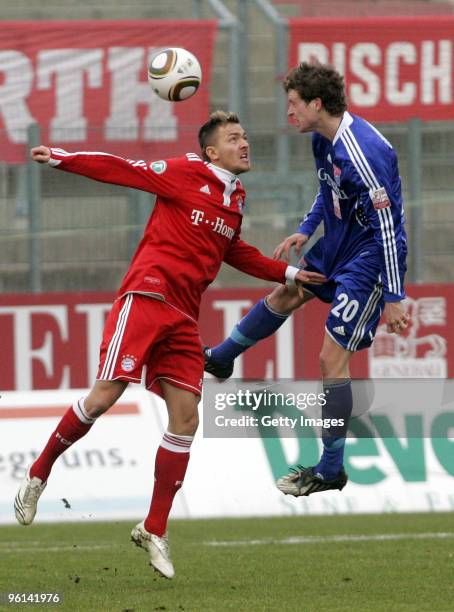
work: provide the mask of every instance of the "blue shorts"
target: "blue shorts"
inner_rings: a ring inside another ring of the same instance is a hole
[[[367,257],[358,257],[347,264],[335,278],[322,285],[304,284],[304,288],[324,302],[332,304],[326,323],[326,331],[335,342],[344,348],[353,352],[369,347],[373,342],[378,324],[384,307],[382,284],[380,280],[378,262],[376,266]],[[321,271],[309,263],[303,268],[309,271]]]

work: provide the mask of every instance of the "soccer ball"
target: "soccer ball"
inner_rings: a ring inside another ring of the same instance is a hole
[[[176,48],[175,47],[159,50],[151,59],[148,70],[148,80],[153,91],[156,94],[162,99],[175,102],[186,100],[195,94],[201,82],[202,74],[201,68],[198,60],[193,54],[182,48]]]

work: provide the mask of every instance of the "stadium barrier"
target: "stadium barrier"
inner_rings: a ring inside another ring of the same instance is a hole
[[[83,388],[90,386],[96,375],[101,335],[105,319],[114,297],[112,293],[83,293],[69,292],[40,294],[3,294],[0,303],[0,334],[2,338],[3,357],[0,372],[0,389],[7,391]],[[403,337],[387,334],[383,324],[379,326],[373,348],[356,354],[352,360],[352,377],[357,378],[454,378],[454,328],[447,323],[454,317],[454,285],[409,285],[407,289],[409,310],[412,317],[412,325]],[[315,300],[291,317],[275,335],[262,342],[259,350],[251,350],[237,360],[234,372],[236,378],[259,379],[317,379],[319,375],[318,357],[321,347],[328,306]],[[204,296],[200,316],[200,330],[204,343],[212,346],[229,334],[235,324],[257,300],[266,295],[267,289],[211,289]]]
[[[372,437],[354,437],[347,442],[346,465],[351,481],[342,494],[335,492],[300,500],[282,496],[274,486],[274,480],[295,463],[312,464],[318,457],[320,443],[315,437],[301,438],[296,435],[285,438],[260,435],[251,438],[211,437],[198,433],[185,486],[176,499],[173,517],[200,517],[453,510],[452,481],[454,474],[452,429],[453,411],[446,396],[440,409],[428,414],[431,435],[396,435],[393,431]],[[0,384],[0,522],[14,521],[12,503],[18,484],[67,407],[84,394],[95,375],[101,331],[113,297],[111,293],[57,293],[51,294],[2,296],[0,311],[0,333],[4,344]],[[165,427],[166,415],[162,401],[139,387],[131,386],[113,411],[101,419],[89,434],[58,461],[40,506],[39,520],[79,520],[135,518],[145,514],[151,493],[154,455]],[[417,285],[407,287],[413,324],[405,338],[387,335],[381,326],[372,350],[354,356],[352,371],[354,378],[407,379],[409,387],[413,379],[454,377],[454,329],[447,324],[454,313],[454,285]],[[273,336],[236,362],[236,378],[273,380],[280,379],[318,379],[318,355],[322,339],[326,306],[313,302],[297,313]],[[209,344],[219,341],[265,290],[211,290],[205,296],[200,317],[202,338]],[[201,409],[213,413],[211,401]],[[424,419],[421,409],[414,419]]]
[[[184,486],[177,496],[172,513],[175,518],[233,517],[285,515],[338,514],[382,512],[447,511],[454,509],[452,482],[454,476],[453,443],[446,437],[427,438],[409,437],[405,439],[392,437],[352,439],[347,442],[345,465],[351,479],[343,492],[332,492],[296,499],[281,494],[274,485],[275,478],[287,472],[287,465],[315,461],[320,443],[314,438],[207,438],[200,430],[192,448],[190,465]],[[146,515],[152,490],[154,455],[165,427],[165,406],[161,400],[141,388],[130,387],[113,410],[97,422],[88,435],[79,441],[58,460],[39,505],[37,521],[80,521],[136,519]],[[62,414],[73,401],[85,394],[86,390],[12,392],[2,395],[0,410],[0,523],[14,523],[13,498],[27,468],[44,444]],[[213,405],[204,405],[202,411],[212,411]]]

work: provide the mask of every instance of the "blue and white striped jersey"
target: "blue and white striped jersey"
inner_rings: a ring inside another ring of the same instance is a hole
[[[323,219],[324,225],[324,236],[321,240],[322,246],[307,254],[306,260],[316,267],[330,279],[335,279],[354,258],[367,256],[372,266],[376,266],[381,276],[385,301],[398,301],[406,297],[403,286],[407,249],[401,186],[396,153],[391,145],[371,124],[357,116],[345,112],[333,142],[314,132],[312,142],[320,188],[311,210],[298,228],[299,232],[311,235]]]

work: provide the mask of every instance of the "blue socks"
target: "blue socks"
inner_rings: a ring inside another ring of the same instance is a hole
[[[332,427],[323,435],[323,452],[319,464],[313,468],[314,473],[319,474],[326,480],[334,480],[342,469],[346,434],[348,422],[351,415],[353,402],[350,379],[330,380],[324,384],[324,391],[326,395],[326,404],[322,409],[322,418],[344,419],[344,426]],[[235,327],[228,338],[215,347],[211,348],[211,356],[216,363],[228,363],[261,340],[275,333],[287,319],[288,315],[281,314],[274,311],[262,299],[252,307],[248,313]]]
[[[222,363],[227,363],[232,361],[239,355],[259,341],[273,334],[286,320],[288,316],[275,312],[267,305],[265,300],[262,299],[252,307],[248,313],[235,327],[228,338],[223,341],[222,343],[211,349],[211,356],[215,362]]]
[[[318,474],[322,476],[324,480],[331,480],[335,479],[341,470],[343,465],[344,449],[348,422],[351,415],[353,403],[351,385],[351,381],[343,379],[337,382],[331,381],[323,385],[326,396],[326,404],[322,408],[322,418],[339,419],[344,419],[344,426],[332,427],[322,436],[323,446],[323,452],[319,463],[313,469],[314,474]]]

